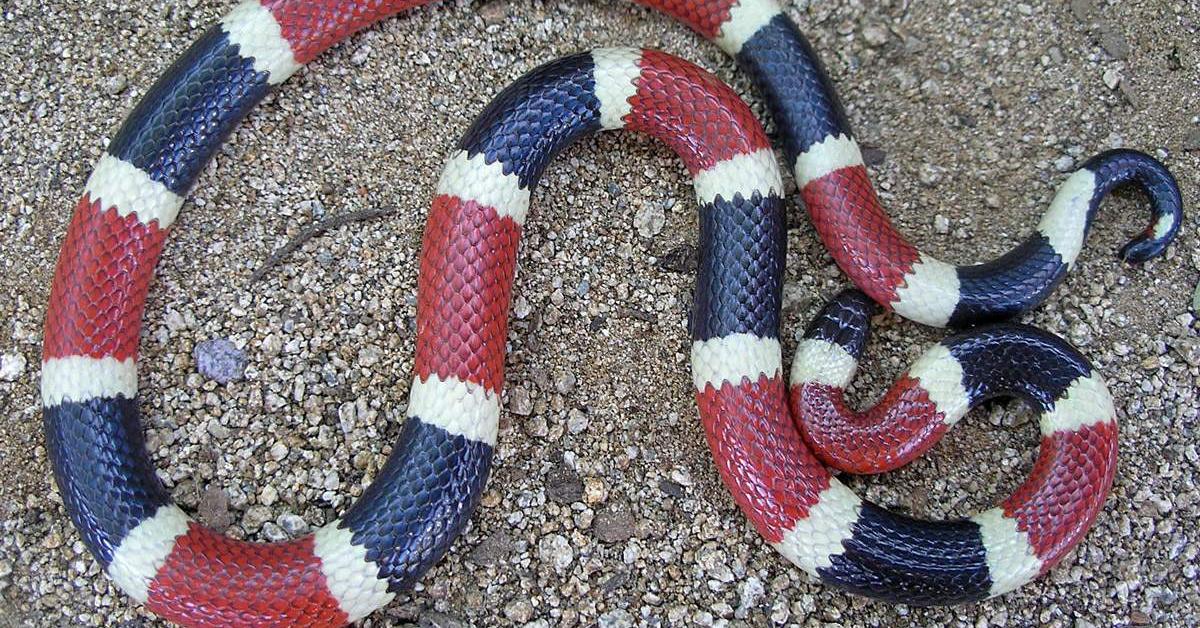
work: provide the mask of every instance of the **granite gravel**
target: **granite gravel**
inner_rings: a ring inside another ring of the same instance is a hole
[[[1048,303],[1023,319],[1061,334],[1083,349],[1113,387],[1122,423],[1122,461],[1109,503],[1083,544],[1048,576],[1004,598],[952,609],[922,609],[868,602],[817,584],[765,546],[740,514],[711,466],[689,387],[687,330],[698,229],[684,170],[666,148],[644,138],[616,133],[583,142],[560,157],[547,173],[522,247],[510,339],[506,400],[494,475],[467,532],[416,589],[363,625],[696,626],[1021,626],[1192,625],[1200,617],[1197,417],[1200,333],[1193,302],[1200,264],[1194,218],[1165,258],[1136,269],[1111,255],[1146,219],[1141,195],[1126,192],[1107,202],[1078,265]],[[300,72],[242,123],[202,177],[168,243],[147,308],[140,372],[145,431],[162,479],[185,510],[234,537],[262,541],[295,537],[338,516],[378,472],[402,424],[412,363],[417,262],[425,211],[441,164],[477,112],[505,83],[559,55],[598,46],[649,45],[692,59],[731,82],[766,119],[761,99],[717,48],[650,11],[622,2],[462,0],[412,11],[350,39]],[[890,215],[925,249],[958,262],[981,261],[1007,250],[1034,226],[1065,173],[1097,151],[1124,145],[1155,153],[1180,177],[1188,207],[1196,208],[1200,150],[1200,7],[1195,0],[1076,0],[1057,2],[797,0],[787,10],[811,36],[836,81]],[[0,626],[161,626],[106,579],[70,525],[48,471],[38,400],[41,325],[55,257],[78,192],[117,123],[175,56],[232,5],[232,0],[100,2],[12,0],[0,7],[0,407]],[[1018,402],[998,402],[974,413],[926,457],[895,474],[850,480],[859,493],[901,511],[928,517],[965,516],[1006,496],[1030,470],[1039,438],[1030,412]],[[822,302],[846,284],[794,199],[789,234],[785,350]],[[941,332],[883,316],[852,397],[869,403]],[[313,238],[254,283],[249,279],[275,249],[329,215],[393,208],[388,218],[339,226]],[[206,377],[194,360],[214,338],[247,355],[241,377]]]

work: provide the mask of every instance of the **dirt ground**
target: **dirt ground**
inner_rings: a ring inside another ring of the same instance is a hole
[[[948,609],[919,609],[865,601],[817,583],[764,545],[734,505],[711,464],[690,390],[686,323],[694,278],[676,262],[698,238],[686,172],[665,147],[627,133],[586,140],[556,160],[535,196],[518,274],[504,413],[494,475],[470,528],[419,586],[363,625],[883,625],[1189,625],[1198,622],[1197,384],[1200,380],[1200,329],[1191,304],[1200,269],[1193,215],[1166,257],[1140,268],[1122,265],[1112,254],[1146,219],[1144,196],[1126,192],[1105,203],[1077,267],[1046,305],[1022,319],[1067,337],[1091,359],[1113,388],[1121,422],[1121,465],[1106,508],[1080,548],[1043,579],[994,601]],[[637,45],[665,49],[716,71],[767,117],[749,82],[716,47],[657,14],[621,1],[461,0],[410,12],[356,36],[302,70],[247,118],[203,175],[167,245],[146,313],[140,373],[145,427],[160,474],[184,509],[242,539],[265,540],[294,536],[337,517],[377,472],[399,431],[411,372],[417,255],[432,184],[458,138],[494,93],[523,73],[562,54],[602,46]],[[1200,6],[1195,0],[1080,0],[1048,2],[799,0],[788,7],[831,69],[889,212],[923,249],[956,262],[982,261],[1005,251],[1032,230],[1065,174],[1090,155],[1118,145],[1158,155],[1180,178],[1188,210],[1196,207],[1200,140]],[[233,4],[231,0],[138,3],[15,0],[0,4],[0,398],[0,616],[14,625],[159,626],[105,577],[69,522],[48,471],[38,400],[41,325],[54,261],[72,209],[94,162],[119,122],[172,59]],[[860,495],[926,518],[966,516],[1006,496],[1030,470],[1039,438],[1030,412],[1018,403],[996,403],[973,413],[925,458],[895,474],[849,480]],[[789,242],[785,355],[819,304],[846,284],[794,199]],[[853,395],[862,405],[878,397],[918,354],[945,333],[883,316]],[[309,242],[259,283],[249,275],[286,240],[326,215],[394,207],[389,218],[343,226]],[[211,338],[229,338],[250,356],[245,380],[221,387],[195,371],[192,347]]]

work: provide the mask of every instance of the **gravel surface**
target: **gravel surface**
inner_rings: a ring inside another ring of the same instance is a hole
[[[1108,505],[1081,547],[1044,579],[998,600],[952,609],[921,609],[868,602],[817,584],[763,544],[734,505],[711,465],[690,390],[687,331],[697,225],[684,170],[666,148],[641,137],[615,133],[574,146],[549,169],[523,243],[511,334],[506,403],[494,473],[469,529],[417,590],[368,619],[364,625],[783,625],[1185,625],[1197,622],[1197,385],[1200,380],[1200,327],[1191,308],[1200,262],[1194,219],[1165,258],[1138,269],[1120,264],[1111,253],[1146,220],[1142,196],[1126,192],[1107,202],[1078,266],[1050,301],[1025,320],[1065,336],[1087,353],[1110,383],[1121,411],[1122,462]],[[712,45],[654,13],[625,3],[525,0],[457,1],[415,11],[360,34],[301,71],[242,124],[203,176],[169,241],[147,309],[140,371],[145,429],[162,478],[184,509],[235,537],[258,540],[291,538],[335,518],[377,473],[400,429],[411,370],[418,248],[432,183],[460,134],[496,91],[528,70],[565,53],[600,46],[646,44],[710,67],[763,111],[745,77]],[[1118,145],[1154,152],[1175,170],[1194,209],[1200,158],[1200,7],[1195,0],[1078,0],[1048,3],[800,1],[789,7],[831,69],[892,217],[925,249],[957,262],[982,261],[1008,249],[1033,228],[1065,173],[1091,154]],[[0,624],[159,626],[104,577],[70,524],[48,471],[38,401],[40,329],[56,252],[88,171],[123,116],[172,59],[233,3],[229,0],[136,3],[14,0],[0,6],[0,322],[0,474]],[[965,516],[1002,498],[1030,471],[1038,440],[1031,414],[1019,403],[999,403],[976,412],[924,458],[896,474],[850,481],[863,495],[900,510],[930,517]],[[798,205],[793,205],[786,300],[787,349],[819,304],[845,284]],[[941,332],[884,316],[853,394],[862,403],[875,398]],[[249,281],[271,252],[329,215],[394,207],[390,217],[336,227],[308,241],[258,282]],[[196,368],[207,347],[246,361],[244,374],[221,386]]]

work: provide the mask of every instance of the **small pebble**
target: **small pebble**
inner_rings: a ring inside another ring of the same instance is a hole
[[[230,433],[229,429],[220,423],[218,419],[214,418],[207,423],[206,428],[209,434],[214,438],[218,440],[223,440],[229,437]]]
[[[506,605],[503,610],[504,616],[508,619],[518,624],[522,624],[530,621],[533,616],[533,609],[531,604],[525,600],[516,600]]]
[[[1111,90],[1115,90],[1121,82],[1121,71],[1115,68],[1111,68],[1104,71],[1102,78],[1105,85]]]
[[[862,34],[865,42],[870,46],[876,48],[883,46],[888,43],[890,36],[888,29],[882,24],[873,23],[863,28]]]
[[[590,505],[595,505],[604,502],[608,496],[608,490],[603,480],[595,477],[585,479],[583,487],[583,496],[584,502]]]
[[[352,65],[360,66],[366,63],[372,51],[371,46],[364,44],[354,51],[350,59]]]
[[[553,534],[542,538],[538,544],[538,558],[544,563],[553,567],[555,571],[562,573],[574,562],[574,553],[568,540],[560,534]]]
[[[559,463],[552,468],[546,478],[546,493],[548,498],[555,502],[562,504],[569,504],[583,499],[584,489],[583,482],[577,473],[568,465],[564,463]]]
[[[24,356],[19,353],[13,353],[0,355],[0,380],[11,382],[20,378],[26,370],[27,362]]]
[[[495,565],[503,563],[515,550],[514,541],[508,533],[499,531],[484,539],[472,550],[469,557],[472,562],[481,565]]]
[[[737,611],[737,615],[741,618],[746,617],[751,609],[758,605],[764,596],[765,590],[763,583],[758,577],[752,576],[748,576],[739,586],[739,603]]]
[[[562,374],[555,379],[554,384],[556,391],[565,395],[572,393],[574,391],[577,381],[575,375],[572,373],[568,372]]]
[[[372,367],[379,363],[383,357],[383,353],[381,349],[372,345],[368,345],[360,348],[357,355],[357,364],[361,367],[367,368]]]
[[[634,618],[628,611],[621,609],[616,609],[602,614],[598,619],[597,624],[598,628],[632,628],[634,625]]]
[[[603,509],[595,516],[593,524],[593,531],[597,539],[605,543],[624,542],[634,535],[634,519],[627,505],[621,504],[613,504]]]
[[[884,164],[887,159],[887,153],[883,150],[877,147],[871,146],[864,146],[862,149],[862,154],[864,162],[867,166],[878,166]]]
[[[666,217],[662,208],[657,204],[646,204],[635,214],[634,221],[634,225],[639,235],[645,238],[650,238],[660,234],[665,225]]]
[[[125,91],[128,84],[127,77],[123,74],[117,74],[107,78],[103,81],[102,88],[105,94],[112,96],[117,95]]]
[[[268,542],[275,543],[286,541],[288,537],[285,531],[279,525],[274,522],[268,521],[263,524],[261,528],[261,534]]]
[[[478,14],[485,24],[492,25],[502,24],[507,14],[508,3],[500,1],[492,1],[484,4],[478,9]]]
[[[271,520],[272,514],[269,508],[261,506],[251,506],[246,512],[242,519],[242,525],[247,531],[252,533],[257,531],[262,528],[263,524]]]
[[[268,484],[261,489],[259,496],[259,503],[266,506],[270,506],[274,504],[278,501],[278,490],[273,486]]]
[[[526,388],[522,386],[514,386],[509,392],[509,410],[514,414],[521,416],[527,416],[531,414],[533,410],[533,403],[531,399],[530,394]]]
[[[927,187],[933,187],[940,181],[942,176],[940,171],[937,167],[930,164],[921,164],[918,174],[918,178],[921,184]]]
[[[278,523],[288,535],[294,538],[299,536],[308,531],[309,527],[306,521],[301,517],[290,512],[279,517]]]
[[[590,422],[587,413],[577,409],[572,409],[568,416],[568,431],[572,434],[578,434],[586,430]]]
[[[246,354],[230,341],[222,338],[218,338],[201,342],[196,345],[193,352],[196,368],[199,373],[221,384],[226,384],[243,378],[247,362]]]
[[[197,510],[197,517],[202,524],[219,532],[224,531],[233,521],[233,515],[230,510],[229,499],[225,491],[217,487],[208,487],[201,496]]]

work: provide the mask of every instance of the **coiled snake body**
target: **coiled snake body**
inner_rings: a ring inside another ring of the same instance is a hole
[[[1031,478],[1002,507],[963,522],[933,523],[907,519],[860,500],[829,474],[802,439],[789,411],[778,337],[784,234],[779,170],[765,134],[746,106],[720,81],[687,62],[654,51],[602,50],[563,59],[537,69],[498,95],[464,137],[439,181],[426,232],[419,280],[417,352],[407,420],[392,454],[374,482],[344,517],[299,540],[263,545],[229,540],[196,524],[174,505],[157,479],[144,444],[137,405],[137,344],[146,293],[166,235],[192,182],[232,127],[274,85],[348,34],[421,0],[248,0],[202,36],[144,97],[100,159],[72,218],[55,273],[44,339],[42,395],[49,453],[65,505],[88,548],[122,589],[163,617],[188,625],[339,624],[361,618],[410,586],[444,554],[473,511],[490,468],[499,415],[508,309],[519,237],[533,187],[553,154],[577,138],[600,129],[626,128],[651,134],[675,149],[693,177],[701,215],[701,258],[693,320],[693,379],[706,434],[723,479],[755,527],[786,557],[823,580],[867,595],[923,605],[977,599],[1010,590],[1048,568],[1082,537],[1104,501],[1115,461],[1115,416],[1106,388],[1079,354],[1055,337],[1023,327],[988,328],[939,345],[878,408],[882,417],[897,399],[916,409],[897,452],[870,447],[848,464],[909,461],[978,401],[1000,393],[1027,397],[1043,414],[1044,450]],[[988,265],[954,269],[913,250],[891,228],[877,203],[824,72],[794,25],[769,0],[645,1],[715,40],[749,69],[770,100],[811,216],[838,263],[874,299],[921,322],[962,324],[1009,315],[1039,303],[1074,261],[1099,200],[1115,185],[1134,180],[1150,192],[1155,221],[1124,253],[1132,260],[1153,257],[1176,235],[1181,211],[1177,187],[1161,164],[1132,150],[1103,154],[1068,180],[1037,232],[1014,252]],[[815,443],[836,443],[818,456],[839,465],[838,439],[876,443],[883,427],[865,425],[839,401],[865,338],[867,299],[849,292],[834,301],[803,342],[792,376],[791,408]],[[1046,365],[1031,380],[992,354]]]

